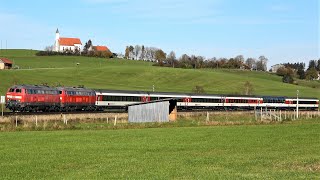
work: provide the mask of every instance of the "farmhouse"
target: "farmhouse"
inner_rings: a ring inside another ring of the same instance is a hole
[[[282,64],[277,64],[272,66],[271,67],[271,71],[274,73],[276,73],[280,67],[281,68],[285,66]]]
[[[60,34],[58,28],[56,31],[56,35],[54,47],[54,51],[58,52],[71,51],[77,51],[75,50],[81,51],[81,46],[82,44],[80,39],[78,38],[76,38],[60,37]]]
[[[0,70],[3,69],[11,69],[12,68],[12,64],[13,64],[9,59],[5,58],[0,58]]]

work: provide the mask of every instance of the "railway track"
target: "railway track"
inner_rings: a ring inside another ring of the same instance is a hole
[[[81,111],[63,112],[4,112],[3,115],[6,116],[22,116],[30,115],[28,116],[37,115],[52,115],[69,114],[88,114],[93,113],[97,114],[104,113],[127,113],[126,111],[122,110],[110,110],[108,111]]]
[[[25,116],[44,115],[61,115],[66,114],[64,115],[71,114],[95,114],[112,113],[116,113],[123,114],[128,113],[126,110],[122,109],[121,110],[117,109],[108,109],[110,110],[100,111],[81,111],[61,112],[4,112],[3,115],[7,117],[12,116]],[[207,113],[205,112],[216,113],[254,113],[254,111],[252,110],[208,110],[205,109],[201,110],[178,110],[179,113]],[[300,111],[306,113],[311,112],[317,112],[315,111],[305,111],[302,110]],[[288,111],[291,112],[295,112],[293,111]]]

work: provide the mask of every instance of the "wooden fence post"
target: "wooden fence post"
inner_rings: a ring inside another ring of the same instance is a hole
[[[116,117],[115,115],[114,126],[116,126],[117,122],[117,115]]]

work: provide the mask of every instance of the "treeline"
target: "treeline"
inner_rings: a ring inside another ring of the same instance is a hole
[[[125,58],[135,60],[140,60],[156,62],[155,63],[156,66],[161,66],[179,68],[192,68],[196,69],[203,68],[216,68],[239,69],[247,69],[252,70],[267,71],[267,65],[268,59],[264,56],[260,56],[258,59],[254,58],[249,58],[245,59],[243,55],[239,55],[233,58],[215,58],[217,57],[207,59],[203,56],[190,55],[184,54],[177,59],[175,52],[171,51],[169,54],[165,53],[162,49],[153,47],[147,47],[138,45],[134,46],[131,45],[126,47],[125,52]]]
[[[63,52],[58,52],[54,51],[54,45],[45,47],[44,51],[39,51],[35,54],[38,56],[53,56],[57,55],[68,56],[83,56],[94,57],[107,58],[111,58],[116,57],[116,54],[112,53],[109,49],[106,51],[97,51],[94,47],[91,40],[88,40],[85,44],[83,49],[81,52],[80,49],[71,50],[67,48],[62,51]]]
[[[319,78],[320,66],[320,59],[318,60],[311,60],[310,59],[309,64],[307,69],[305,69],[305,63],[300,62],[296,63],[288,63],[282,64],[282,66],[278,68],[276,74],[283,77],[282,80],[286,83],[292,83],[294,82],[294,78],[310,80],[315,80]]]

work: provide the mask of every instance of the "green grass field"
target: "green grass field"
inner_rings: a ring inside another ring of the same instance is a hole
[[[277,95],[296,96],[296,90],[300,90],[300,96],[313,97],[320,98],[320,82],[315,82],[299,81],[299,85],[285,84],[281,82],[281,77],[275,75],[262,72],[254,72],[237,70],[215,69],[204,69],[200,70],[188,69],[179,69],[155,67],[151,63],[139,61],[134,61],[119,59],[108,59],[81,57],[74,56],[70,57],[62,56],[40,57],[33,54],[37,51],[25,50],[0,50],[0,57],[7,57],[14,61],[14,64],[20,68],[19,70],[10,70],[0,71],[0,94],[4,94],[8,88],[13,84],[39,84],[46,83],[49,85],[59,85],[72,86],[83,85],[90,88],[112,89],[137,90],[151,91],[154,84],[156,91],[175,92],[191,92],[194,87],[198,85],[204,87],[206,93],[219,94],[241,94],[245,82],[248,81],[252,83],[254,87],[254,94],[259,95]]]
[[[6,132],[0,133],[0,179],[141,179],[320,179],[320,156],[319,152],[320,146],[319,142],[320,132],[320,119],[300,121],[288,122],[282,124],[260,125],[221,126],[185,127],[133,129],[105,130],[81,130]]]

